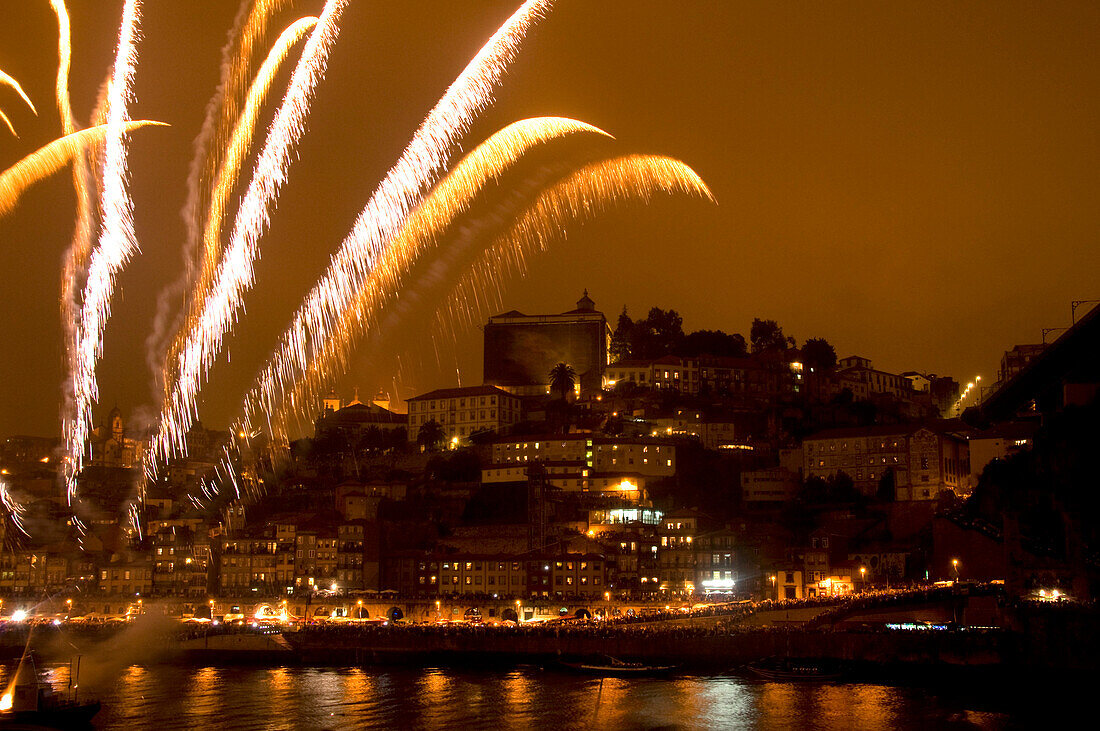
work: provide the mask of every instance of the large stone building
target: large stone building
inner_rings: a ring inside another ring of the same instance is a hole
[[[90,453],[89,465],[96,466],[131,469],[140,467],[143,455],[148,445],[148,441],[131,433],[128,434],[119,409],[115,407],[110,412],[106,423],[93,428],[89,439]]]
[[[429,421],[434,421],[443,428],[444,438],[448,441],[464,442],[470,435],[480,432],[500,432],[507,427],[519,422],[521,418],[521,400],[516,396],[494,386],[486,385],[462,388],[438,389],[409,399],[408,434],[409,441],[417,441],[420,428]]]
[[[577,385],[581,393],[599,392],[602,388],[604,372],[607,365],[611,331],[603,313],[596,310],[586,290],[575,309],[561,314],[527,315],[514,310],[491,318],[484,328],[484,383],[496,386],[519,395],[544,395],[549,393],[550,370],[559,363],[566,363],[574,369],[578,380]]]
[[[333,393],[324,399],[321,413],[315,424],[316,436],[322,438],[329,436],[339,436],[352,443],[356,443],[371,431],[390,432],[408,428],[408,416],[389,410],[389,399],[381,394],[371,403],[365,404],[360,401],[357,392],[351,402],[345,404]]]
[[[873,368],[870,359],[859,356],[849,356],[839,360],[837,366],[837,376],[843,387],[849,389],[857,400],[865,400],[876,394],[885,394],[903,399],[913,398],[914,392],[914,382],[908,377],[879,370]]]
[[[630,359],[618,361],[610,365],[607,370],[608,385],[612,387],[630,384],[640,387],[676,391],[688,395],[721,395],[740,403],[758,401],[773,400],[799,391],[802,379],[802,365],[797,360],[797,350],[782,353],[763,353],[740,358],[704,356],[696,357],[683,357],[671,355],[649,360]]]
[[[826,478],[843,472],[851,478],[857,490],[868,496],[875,495],[885,474],[892,473],[896,500],[934,500],[943,489],[964,493],[969,483],[969,452],[962,425],[948,421],[937,421],[922,424],[883,425],[825,430],[805,439],[803,443],[803,474],[805,478],[817,477]]]
[[[590,434],[551,435],[546,434],[496,440],[492,446],[491,461],[482,468],[482,483],[515,483],[528,481],[528,465],[536,464],[543,468],[547,484],[565,491],[599,493],[634,503],[645,502],[647,498],[647,483],[676,475],[676,448],[669,440],[607,437],[596,437]]]

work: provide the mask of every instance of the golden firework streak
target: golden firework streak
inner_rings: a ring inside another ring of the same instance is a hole
[[[325,321],[336,317],[382,252],[386,243],[398,233],[409,213],[446,164],[459,135],[465,132],[480,110],[491,102],[492,94],[530,26],[549,9],[553,0],[527,0],[495,33],[444,94],[417,131],[414,138],[370,199],[320,282],[313,289],[284,337],[293,340],[309,337],[324,341]],[[197,396],[242,303],[242,294],[252,286],[258,236],[267,224],[268,191],[277,190],[286,171],[273,165],[265,151],[257,167],[258,172],[238,210],[234,229],[200,322],[191,331],[178,359],[178,377],[161,413],[160,429],[151,441],[148,474],[155,472],[157,463],[182,449],[184,437],[194,418]],[[327,4],[303,57],[307,57],[331,7]],[[278,127],[283,107],[271,129]],[[292,341],[288,349],[301,351]]]
[[[173,363],[187,334],[197,323],[211,286],[220,257],[222,224],[246,154],[254,138],[258,118],[277,73],[294,45],[316,26],[317,17],[309,16],[296,21],[283,32],[263,63],[251,87],[214,185],[203,237],[203,255],[198,276],[190,300],[190,314],[182,324],[168,352],[165,363]],[[166,398],[174,385],[171,370],[167,368],[163,379]]]
[[[471,303],[481,299],[478,295],[510,273],[525,274],[527,256],[536,251],[546,251],[551,242],[562,237],[567,223],[592,217],[608,206],[629,199],[639,199],[647,203],[655,193],[699,195],[713,202],[714,198],[706,184],[689,166],[673,158],[650,155],[628,155],[586,165],[543,191],[506,232],[491,244],[458,282],[439,311],[470,321]]]
[[[165,391],[159,429],[150,444],[147,474],[152,475],[161,460],[186,449],[184,437],[193,420],[198,396],[207,371],[221,348],[222,340],[233,324],[244,293],[251,287],[259,240],[269,223],[270,209],[287,177],[293,149],[303,132],[313,92],[324,73],[329,52],[339,33],[339,21],[348,0],[326,0],[326,4],[304,49],[255,166],[251,181],[238,209],[226,253],[219,263],[214,279],[196,322],[188,331],[183,343],[166,367],[165,383],[172,384]]]
[[[0,174],[0,216],[5,215],[13,209],[26,189],[35,183],[55,173],[82,153],[90,146],[101,142],[107,133],[107,125],[101,125],[67,135],[48,144],[27,156]],[[146,120],[126,122],[125,128],[128,133],[147,126],[169,126],[162,122]]]
[[[65,256],[61,279],[60,308],[62,325],[65,332],[64,348],[70,381],[77,367],[76,350],[79,304],[76,300],[79,278],[83,273],[91,247],[94,230],[93,213],[94,199],[91,189],[92,184],[88,161],[90,156],[86,147],[72,157],[74,191],[77,205],[76,222],[70,247]],[[71,31],[69,15],[64,0],[49,0],[58,23],[58,64],[56,84],[56,99],[63,135],[70,135],[78,131],[72,110],[69,89],[69,75],[71,63]],[[71,400],[71,392],[66,388],[66,401]]]
[[[0,109],[0,121],[3,121],[13,136],[18,138],[19,136],[7,115]]]
[[[408,271],[471,204],[489,183],[496,180],[533,148],[551,140],[578,134],[609,135],[596,127],[566,118],[544,117],[518,121],[497,132],[462,159],[413,212],[347,306],[341,311],[329,337],[323,341],[313,343],[315,350],[302,361],[289,357],[285,349],[278,350],[262,371],[245,401],[246,422],[253,423],[262,415],[268,422],[271,441],[276,444],[285,440],[287,419],[313,404],[330,382],[346,365],[356,343],[372,325],[386,304],[396,296]],[[298,362],[306,365],[304,370],[299,369]]]
[[[492,101],[492,94],[518,49],[529,28],[549,11],[553,0],[527,0],[496,32],[474,57],[429,113],[400,157],[372,195],[320,281],[314,286],[281,339],[276,360],[286,357],[286,365],[275,364],[273,381],[259,386],[260,398],[273,402],[272,388],[287,389],[291,384],[275,384],[284,370],[301,374],[307,369],[307,356],[333,335],[333,330],[392,239],[398,235],[409,215],[449,160],[459,136],[466,132],[478,113]]]
[[[97,245],[90,254],[76,341],[76,366],[72,375],[73,404],[64,421],[66,449],[65,475],[69,505],[76,501],[76,479],[82,467],[91,421],[91,407],[98,397],[97,365],[102,354],[103,336],[109,316],[117,276],[137,249],[133,218],[133,206],[128,187],[128,152],[125,126],[129,121],[128,105],[132,98],[132,81],[136,72],[138,31],[141,17],[141,0],[124,0],[118,41],[107,94],[106,136],[102,170],[102,188],[100,198],[102,225]],[[77,520],[78,531],[83,535],[83,525]]]
[[[35,115],[37,115],[37,111],[31,100],[24,91],[18,81],[5,72],[0,69],[0,85],[7,86],[14,90],[23,100]]]

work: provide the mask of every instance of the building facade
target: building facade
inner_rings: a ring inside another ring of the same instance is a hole
[[[521,420],[522,412],[521,402],[518,397],[499,388],[487,385],[462,388],[440,389],[409,399],[408,432],[408,441],[416,442],[420,428],[431,420],[441,426],[447,441],[463,442],[477,432],[499,432]]]
[[[491,318],[484,328],[484,383],[499,387],[517,395],[544,395],[549,393],[549,373],[557,363],[566,363],[574,369],[578,380],[577,386],[580,393],[598,392],[602,389],[604,373],[608,360],[611,331],[603,313],[596,310],[586,291],[574,310],[556,315],[527,315],[514,310]]]

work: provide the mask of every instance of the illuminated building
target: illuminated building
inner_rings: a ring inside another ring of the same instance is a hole
[[[681,510],[665,514],[658,528],[658,588],[662,594],[681,595],[690,595],[696,592],[695,579],[695,551],[694,540],[699,531],[700,514],[693,510]]]
[[[585,554],[569,553],[561,554],[547,553],[535,560],[528,560],[528,596],[567,599],[575,597],[600,598],[609,587],[611,570],[605,556],[601,554]]]
[[[357,391],[353,400],[345,405],[333,394],[324,400],[322,411],[315,424],[316,436],[322,438],[332,435],[337,435],[346,439],[351,443],[355,443],[371,430],[389,432],[408,428],[408,416],[391,411],[384,405],[389,403],[388,397],[381,394],[370,404],[360,403]]]
[[[873,368],[870,359],[859,356],[849,356],[839,360],[837,364],[837,376],[841,383],[841,388],[848,387],[857,400],[866,400],[873,394],[887,394],[900,398],[910,398],[913,394],[913,381],[905,376],[893,374]]]
[[[865,495],[874,496],[887,470],[893,474],[896,501],[935,500],[942,490],[960,491],[967,489],[970,471],[969,452],[965,436],[954,429],[961,426],[952,422],[929,422],[925,424],[884,425],[825,430],[806,438],[803,443],[803,477],[830,477],[842,471],[852,479],[856,489]]]
[[[151,593],[153,585],[153,568],[152,561],[147,558],[131,558],[118,554],[113,554],[110,563],[100,567],[98,579],[98,589],[103,594],[126,595],[132,595],[139,594],[144,597]]]
[[[132,469],[140,467],[142,456],[147,447],[148,441],[127,434],[120,410],[116,406],[109,414],[107,424],[99,426],[92,430],[90,437],[91,465],[96,466]]]
[[[676,448],[670,440],[633,438],[599,437],[587,434],[552,435],[548,434],[496,440],[492,445],[492,465],[522,464],[530,462],[557,463],[574,463],[588,470],[604,472],[635,472],[649,478],[673,477],[676,473]]]
[[[796,362],[797,350],[783,353],[760,353],[740,358],[708,356],[690,357],[668,356],[650,360],[622,360],[607,366],[607,382],[609,387],[631,384],[637,387],[661,390],[674,390],[687,395],[711,394],[720,395],[744,403],[773,400],[798,391],[801,380],[801,364]]]
[[[527,315],[515,310],[492,317],[484,327],[483,383],[502,388],[517,395],[545,395],[549,393],[549,373],[557,363],[566,363],[575,371],[580,393],[598,392],[602,389],[605,369],[607,365],[611,331],[603,313],[596,310],[586,290],[575,309],[561,314]]]
[[[431,565],[439,565],[438,592],[443,595],[498,594],[502,596],[518,596],[523,594],[527,583],[526,562],[511,555],[481,554],[452,554],[432,556]],[[422,573],[418,575],[419,590],[432,589],[431,577],[435,574],[426,575]]]
[[[745,594],[750,588],[744,578],[744,569],[740,560],[737,537],[729,528],[700,534],[694,539],[695,561],[695,583],[696,593],[732,595]]]
[[[409,399],[408,440],[416,443],[421,426],[433,420],[443,428],[446,440],[464,441],[473,434],[480,432],[499,432],[521,420],[521,403],[518,397],[494,386],[476,386],[463,388],[438,389]]]

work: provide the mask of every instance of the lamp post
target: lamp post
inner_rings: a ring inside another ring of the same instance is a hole
[[[521,621],[522,617],[521,608],[521,600],[517,599],[515,602],[516,608],[516,620],[517,626]]]
[[[959,560],[956,558],[952,558],[952,566],[954,570],[955,574],[955,580],[958,581],[959,579]]]
[[[865,592],[866,584],[866,567],[862,566],[860,567],[861,581],[861,592]]]
[[[775,593],[775,598],[777,602],[778,600],[777,577],[774,573],[769,578],[772,585],[773,592]]]

